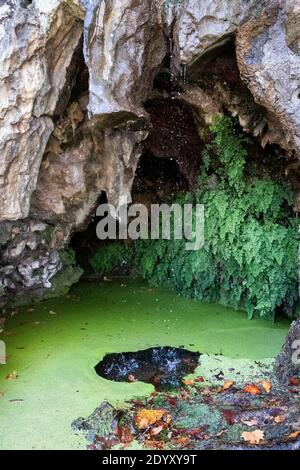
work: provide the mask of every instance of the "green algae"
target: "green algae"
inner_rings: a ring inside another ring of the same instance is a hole
[[[206,304],[182,298],[165,288],[150,289],[144,282],[118,280],[101,284],[82,282],[72,289],[71,295],[42,302],[22,309],[7,322],[5,334],[0,337],[6,342],[8,359],[7,364],[0,367],[0,449],[58,449],[85,448],[86,443],[84,437],[73,434],[70,425],[78,416],[87,416],[104,400],[120,405],[135,396],[144,396],[153,391],[153,386],[141,383],[125,383],[106,381],[95,374],[94,366],[106,353],[138,350],[156,346],[183,346],[188,349],[216,355],[221,354],[225,356],[228,369],[232,360],[236,369],[243,369],[246,361],[251,375],[251,359],[261,360],[274,357],[278,353],[290,324],[285,319],[274,324],[261,320],[247,320],[245,313],[235,311],[213,304]],[[207,356],[217,366],[222,366],[223,356]],[[19,377],[6,381],[6,375],[15,371]],[[199,367],[198,374],[211,367],[206,363]]]

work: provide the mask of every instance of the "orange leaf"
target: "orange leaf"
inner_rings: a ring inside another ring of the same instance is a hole
[[[185,445],[189,443],[191,439],[189,437],[183,436],[179,436],[181,437],[177,437],[172,440],[172,442],[173,442],[177,445],[182,446],[180,445]]]
[[[163,416],[167,414],[165,410],[159,409],[160,410],[147,409],[143,409],[138,411],[136,418],[136,422],[137,426],[141,429],[145,429],[149,426],[155,423],[163,418]]]
[[[223,390],[227,390],[231,388],[234,383],[233,381],[227,380],[224,382]]]
[[[16,371],[12,371],[14,372],[7,374],[6,379],[9,380],[13,380],[17,378],[18,376],[17,372]]]
[[[257,385],[253,384],[249,385],[248,385],[244,387],[244,392],[249,393],[252,395],[257,395],[261,393],[260,389]]]
[[[272,383],[268,381],[264,380],[260,383],[262,383],[262,386],[264,390],[268,393],[271,391],[272,387]]]
[[[281,415],[279,415],[274,418],[275,423],[279,424],[283,422],[285,420],[285,416]]]
[[[291,433],[288,437],[293,439],[297,438],[300,434],[300,430],[296,431],[295,431]]]
[[[194,384],[194,380],[193,379],[191,380],[186,379],[184,380],[183,381],[184,385],[189,386],[193,385]]]
[[[250,443],[251,444],[259,444],[262,439],[263,441],[264,437],[264,432],[258,429],[253,431],[248,432],[244,432],[242,433],[242,437],[244,440],[245,441]]]

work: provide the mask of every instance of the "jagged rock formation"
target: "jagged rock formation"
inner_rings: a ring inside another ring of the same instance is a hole
[[[0,94],[0,147],[0,231],[0,295],[4,298],[25,292],[46,292],[63,266],[59,253],[68,242],[72,233],[82,227],[91,213],[101,192],[105,191],[109,202],[118,205],[120,197],[129,197],[143,142],[151,129],[151,117],[144,106],[151,94],[154,77],[162,66],[172,71],[174,82],[180,81],[179,91],[164,92],[158,98],[182,100],[191,108],[200,134],[215,114],[225,110],[239,117],[242,128],[258,137],[262,144],[275,143],[281,147],[283,155],[298,159],[300,151],[300,115],[299,82],[300,62],[300,6],[292,0],[255,1],[205,0],[47,0],[0,0]],[[180,166],[191,173],[196,166],[191,162]],[[151,136],[153,149],[158,143]],[[33,230],[36,224],[44,229]]]
[[[2,123],[0,132],[1,148],[0,175],[0,195],[1,201],[0,216],[1,220],[13,220],[26,217],[29,212],[31,195],[36,185],[41,160],[49,137],[53,129],[52,116],[66,81],[66,72],[75,49],[81,37],[82,27],[77,10],[72,9],[73,3],[35,1],[33,5],[28,2],[1,1],[0,16],[1,20],[0,39],[1,56],[0,81],[1,106],[0,115]]]
[[[274,365],[274,371],[275,375],[279,382],[285,386],[288,385],[292,378],[296,378],[300,379],[300,320],[295,320],[292,324],[287,337],[279,355],[278,356]]]

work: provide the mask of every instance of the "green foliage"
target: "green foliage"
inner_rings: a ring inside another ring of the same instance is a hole
[[[237,132],[230,118],[217,118],[211,129],[213,138],[211,143],[206,146],[203,157],[203,165],[199,181],[199,190],[194,194],[185,194],[180,199],[180,203],[194,201],[205,205],[205,246],[199,251],[185,251],[185,240],[140,240],[131,245],[130,252],[123,245],[115,244],[97,254],[92,261],[92,265],[101,265],[101,273],[109,270],[123,260],[133,260],[138,272],[153,285],[167,284],[183,295],[211,302],[218,302],[230,307],[245,309],[250,319],[254,316],[264,318],[273,319],[277,308],[281,307],[289,315],[293,314],[298,298],[298,224],[291,211],[292,193],[286,185],[275,182],[270,179],[246,178],[244,169],[247,163],[247,152],[244,146],[246,139]],[[218,178],[218,183],[214,185],[209,184],[213,175]]]
[[[75,252],[72,248],[66,248],[62,250],[61,250],[59,254],[61,260],[64,266],[74,266],[76,265],[76,261]]]
[[[96,273],[100,275],[106,274],[111,272],[114,268],[126,265],[131,261],[131,251],[130,247],[117,243],[111,243],[97,252],[90,261],[91,266]]]

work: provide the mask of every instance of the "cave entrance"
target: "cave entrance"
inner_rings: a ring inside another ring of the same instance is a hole
[[[249,318],[258,317],[272,319],[278,314],[296,315],[298,300],[298,273],[297,196],[299,178],[294,178],[300,165],[277,144],[260,145],[268,130],[268,123],[264,110],[255,103],[248,89],[241,81],[236,61],[233,41],[230,37],[227,43],[210,52],[182,74],[181,79],[174,80],[168,69],[163,68],[155,80],[155,89],[144,106],[150,117],[149,135],[142,144],[143,149],[135,175],[132,191],[132,200],[149,208],[152,204],[171,204],[177,200],[205,204],[205,249],[198,253],[186,253],[171,241],[151,240],[141,243],[131,240],[99,241],[96,236],[97,219],[93,217],[82,232],[75,235],[72,244],[76,251],[80,248],[82,255],[77,257],[88,275],[111,275],[141,276],[154,285],[168,285],[178,293],[204,301],[220,303],[232,308],[245,310]],[[105,194],[98,201],[105,201]]]

